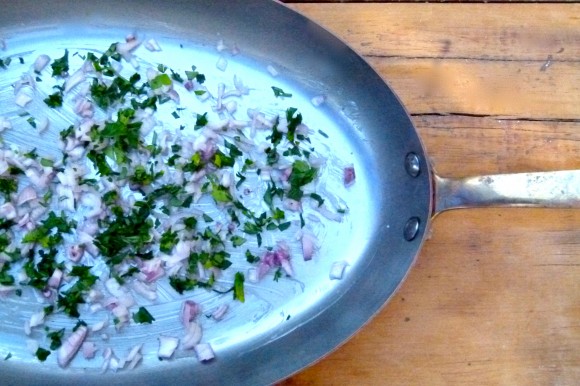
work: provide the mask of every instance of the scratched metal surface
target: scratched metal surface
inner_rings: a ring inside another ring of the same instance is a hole
[[[58,154],[56,143],[59,131],[80,120],[70,109],[49,112],[41,100],[52,91],[39,82],[34,100],[25,110],[33,116],[49,115],[50,128],[41,134],[31,127],[14,101],[13,84],[40,53],[58,59],[66,48],[70,53],[103,52],[111,43],[122,40],[129,32],[143,38],[155,37],[163,51],[151,53],[141,47],[136,53],[141,67],[163,63],[175,70],[186,70],[194,63],[207,77],[210,91],[220,82],[231,84],[234,74],[255,90],[239,101],[239,115],[257,104],[274,113],[292,105],[302,112],[308,126],[329,136],[313,135],[313,146],[328,162],[318,189],[350,210],[342,223],[309,221],[310,230],[318,236],[321,244],[313,261],[302,262],[298,241],[290,241],[295,278],[275,282],[269,277],[246,288],[246,303],[231,302],[231,294],[223,295],[201,290],[180,297],[168,286],[161,286],[159,300],[147,306],[159,318],[150,326],[129,326],[118,333],[110,326],[106,342],[96,334],[88,337],[102,348],[95,359],[86,361],[78,356],[67,369],[58,368],[54,354],[42,364],[27,351],[23,322],[41,308],[34,294],[26,290],[23,296],[0,299],[0,358],[11,352],[12,359],[0,362],[3,381],[9,384],[73,384],[122,383],[167,384],[171,382],[226,384],[266,384],[288,376],[329,352],[360,328],[395,291],[412,263],[419,248],[430,211],[429,176],[421,144],[405,112],[392,92],[364,61],[341,42],[316,25],[279,4],[271,1],[221,1],[176,2],[169,7],[153,1],[119,2],[58,1],[42,4],[32,1],[4,5],[0,20],[0,36],[6,47],[0,58],[11,57],[14,62],[5,70],[0,70],[0,115],[10,120],[14,127],[2,134],[6,144],[28,149],[37,148],[40,154]],[[178,349],[173,360],[160,362],[156,357],[159,333],[180,337],[184,333],[178,317],[182,300],[193,298],[209,312],[225,302],[231,307],[224,321],[203,320],[204,341],[212,343],[217,359],[207,364],[199,364],[192,352]],[[144,361],[136,370],[101,374],[99,354],[110,345],[120,357],[136,343],[144,343]],[[408,152],[418,153],[422,170],[417,178],[410,177],[403,167]],[[402,238],[405,222],[416,215],[421,221],[418,237],[409,243]],[[354,164],[358,179],[353,187],[344,189],[340,177],[343,165]],[[341,259],[349,263],[344,280],[329,280],[330,264]],[[283,102],[268,97],[274,84],[294,94],[292,100]],[[184,97],[180,106],[195,111],[207,110],[209,105]],[[215,45],[219,39],[240,49],[239,55],[217,52]],[[65,317],[56,317],[50,321],[51,328],[75,324]],[[315,108],[309,100],[318,94],[327,96],[325,105]],[[83,313],[83,319],[89,323],[102,320],[103,313]],[[243,256],[235,254],[233,271],[246,268]],[[215,68],[218,58],[225,55],[229,63],[225,72]],[[280,73],[274,78],[265,68],[273,65]],[[231,276],[225,275],[220,284],[231,287]],[[31,337],[42,341],[44,335],[37,330]]]

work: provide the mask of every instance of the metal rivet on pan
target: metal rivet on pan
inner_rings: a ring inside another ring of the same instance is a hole
[[[417,235],[419,231],[420,219],[417,217],[411,217],[407,222],[404,227],[404,237],[407,241],[411,241],[416,238]]]
[[[417,177],[420,173],[421,169],[420,168],[420,163],[419,158],[416,154],[411,152],[412,153],[408,153],[405,159],[405,167],[408,174],[413,177]]]

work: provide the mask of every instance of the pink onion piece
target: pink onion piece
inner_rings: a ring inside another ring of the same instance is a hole
[[[80,68],[80,69],[76,71],[69,77],[67,79],[65,82],[64,88],[64,92],[67,93],[71,91],[74,87],[86,80],[86,75],[82,68]]]
[[[0,218],[11,220],[15,218],[17,214],[15,207],[9,202],[7,202],[0,206]]]
[[[95,354],[97,350],[96,344],[93,342],[84,342],[81,347],[81,351],[85,359],[91,359],[95,357]]]
[[[145,261],[141,268],[141,272],[145,275],[145,281],[149,283],[156,281],[159,278],[166,274],[163,267],[163,261],[159,258],[155,258],[150,260]]]
[[[319,95],[314,97],[311,99],[312,106],[313,104],[316,108],[317,107],[321,105],[326,101],[326,97],[323,95]]]
[[[29,186],[27,186],[19,193],[17,199],[17,203],[16,201],[17,206],[20,206],[30,201],[35,200],[38,198],[36,191],[33,187]]]
[[[4,117],[0,117],[0,132],[1,132],[7,129],[11,129],[12,128],[12,124],[11,123],[8,119]]]
[[[158,357],[160,360],[164,359],[168,359],[172,356],[176,349],[179,343],[179,339],[174,337],[160,335],[158,338],[159,342]]]
[[[16,96],[15,101],[16,105],[23,108],[33,100],[34,99],[24,92],[20,91]]]
[[[54,288],[56,288],[55,289],[59,287],[64,274],[62,270],[56,268],[53,272],[47,283],[49,287]]]
[[[227,67],[228,63],[227,59],[226,59],[222,56],[221,55],[216,63],[216,68],[221,71],[225,71]]]
[[[115,326],[118,330],[119,329],[125,324],[129,321],[129,313],[128,308],[122,305],[117,305],[119,306],[114,307],[111,311],[115,318]]]
[[[344,272],[346,268],[348,265],[348,263],[344,261],[337,261],[332,264],[330,270],[329,276],[331,280],[340,280],[343,278]]]
[[[82,257],[83,257],[84,253],[84,246],[82,245],[73,245],[68,248],[68,255],[69,259],[73,262],[79,262]]]
[[[288,198],[283,201],[284,208],[293,211],[301,211],[302,209],[302,207],[301,202],[293,199],[288,199]]]
[[[226,304],[221,304],[217,309],[212,312],[212,315],[211,315],[214,320],[219,321],[223,319],[229,308],[230,307]]]
[[[31,315],[29,322],[29,326],[32,328],[43,324],[45,320],[45,315],[44,311],[40,311]]]
[[[317,241],[315,236],[310,233],[306,232],[303,232],[301,239],[302,247],[302,251],[304,260],[307,261],[311,260],[315,251],[316,247],[316,243]]]
[[[188,326],[190,322],[194,320],[201,312],[201,307],[195,302],[191,300],[185,300],[182,306],[181,315],[181,321],[184,326]]]
[[[182,345],[183,349],[193,349],[201,341],[202,337],[202,331],[201,327],[198,323],[194,322],[190,322],[186,329],[186,334],[182,340]]]
[[[211,360],[215,358],[215,355],[211,346],[209,343],[200,343],[194,347],[194,350],[199,361],[202,362],[206,362]]]
[[[259,280],[263,278],[270,270],[272,268],[277,267],[281,267],[285,272],[289,276],[293,276],[293,271],[289,259],[289,253],[287,248],[288,247],[281,243],[277,248],[271,251],[267,251],[263,256],[257,268],[257,275]]]
[[[150,51],[152,52],[161,51],[161,48],[157,41],[155,39],[151,38],[144,43],[145,48]]]
[[[351,186],[355,181],[356,176],[355,175],[355,171],[354,166],[348,166],[343,169],[343,182],[345,187]]]
[[[51,59],[48,55],[42,54],[37,57],[33,65],[34,71],[39,73],[47,66]]]
[[[267,67],[267,71],[269,72],[271,76],[275,77],[279,75],[278,70],[277,72],[276,68],[271,65],[268,65]]]
[[[0,297],[4,297],[10,294],[18,288],[16,286],[12,286],[0,285]]]
[[[66,367],[70,362],[80,348],[88,333],[88,329],[85,325],[80,325],[68,338],[62,345],[59,349],[57,359],[58,364],[62,367]]]

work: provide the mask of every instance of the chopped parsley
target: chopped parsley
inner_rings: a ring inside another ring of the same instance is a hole
[[[245,301],[244,286],[244,277],[243,273],[239,272],[236,272],[234,280],[233,295],[234,300],[238,300],[243,303]]]
[[[145,201],[137,201],[132,211],[128,214],[124,214],[121,209],[115,211],[115,219],[106,221],[102,224],[101,231],[95,237],[94,243],[110,265],[120,264],[124,259],[127,254],[133,254],[149,249],[152,238],[150,231],[153,227],[153,222],[149,217],[152,209],[151,204]]]
[[[138,312],[134,313],[133,314],[133,319],[135,323],[144,324],[151,324],[155,319],[149,312],[146,308],[142,307],[139,307]]]
[[[44,101],[48,106],[52,108],[61,107],[63,103],[63,94],[62,90],[59,90],[45,98]]]
[[[236,247],[238,247],[244,244],[247,240],[240,236],[236,235],[230,238],[231,241],[233,246]]]
[[[260,259],[260,258],[254,255],[248,250],[247,249],[245,253],[246,261],[251,264],[258,262]]]
[[[48,357],[51,353],[51,351],[43,348],[41,347],[39,347],[35,353],[35,356],[40,360],[38,361],[44,362]]]
[[[55,350],[59,348],[62,344],[62,339],[64,336],[65,330],[63,327],[62,329],[54,331],[47,333],[47,337],[50,339],[51,345],[50,343],[50,348],[51,350]]]
[[[9,66],[12,60],[10,57],[8,57],[4,59],[0,58],[0,68],[5,69]]]
[[[278,282],[280,278],[282,278],[283,275],[282,270],[283,269],[279,268],[275,271],[273,278],[274,281]]]
[[[110,85],[98,81],[98,79],[94,78],[90,89],[92,98],[97,105],[102,108],[105,109],[118,103],[122,103],[126,95],[130,93],[137,95],[142,92],[136,87],[136,84],[141,78],[139,74],[135,73],[128,80],[120,76],[114,78]],[[139,108],[140,104],[136,104]]]
[[[170,253],[175,245],[177,244],[178,240],[178,236],[176,231],[172,231],[170,227],[168,230],[164,232],[161,236],[160,243],[160,251],[164,252],[165,253]]]
[[[65,49],[65,53],[64,53],[63,57],[59,58],[60,59],[55,59],[51,65],[52,71],[52,75],[53,77],[62,76],[60,77],[66,76],[69,70],[69,64],[68,57],[69,55],[68,50]]]
[[[69,275],[79,279],[66,291],[60,293],[58,297],[57,303],[64,313],[72,317],[79,317],[78,306],[80,304],[85,303],[84,296],[92,287],[98,279],[98,276],[92,274],[89,270],[93,267],[87,266],[80,266],[78,265],[73,267]]]
[[[68,221],[63,212],[59,217],[52,211],[48,214],[48,218],[42,221],[40,226],[37,227],[26,234],[22,240],[23,243],[38,243],[41,247],[50,249],[59,245],[63,240],[62,233],[71,233],[73,229],[76,225],[74,221]]]
[[[182,278],[175,276],[171,276],[169,279],[169,283],[173,289],[174,288],[179,294],[182,294],[186,291],[188,291],[192,290],[198,285],[198,281],[194,279],[188,278]]]
[[[149,82],[150,83],[150,87],[154,90],[158,89],[164,86],[170,86],[172,83],[170,76],[164,73],[158,75]]]
[[[287,194],[287,197],[298,201],[302,198],[303,194],[301,187],[313,181],[317,174],[317,169],[312,167],[305,161],[301,160],[298,160],[293,163],[292,167],[292,171],[289,177],[290,188]]]
[[[292,94],[290,93],[285,92],[284,90],[278,87],[274,86],[271,87],[276,97],[292,97]]]
[[[0,178],[0,193],[2,193],[8,202],[9,199],[10,201],[10,195],[17,192],[18,188],[18,183],[16,179],[12,178],[7,178],[4,177]]]
[[[196,115],[196,122],[194,128],[194,130],[198,130],[202,128],[208,124],[207,113],[207,112],[201,115],[199,114]]]

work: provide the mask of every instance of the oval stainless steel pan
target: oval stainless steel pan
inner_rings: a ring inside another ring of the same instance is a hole
[[[579,172],[511,176],[490,176],[464,180],[447,180],[433,175],[419,137],[404,108],[391,90],[365,61],[338,39],[311,21],[279,4],[268,0],[188,1],[70,1],[56,0],[51,2],[21,1],[4,4],[0,16],[0,37],[7,46],[0,56],[21,56],[30,62],[40,53],[50,52],[54,57],[65,48],[75,50],[104,48],[130,33],[157,38],[167,55],[156,58],[162,63],[213,69],[218,55],[214,47],[218,40],[237,45],[241,55],[229,57],[230,67],[245,75],[245,82],[280,84],[295,92],[294,102],[304,110],[313,127],[322,127],[329,137],[325,145],[336,161],[354,163],[358,181],[343,197],[352,214],[342,227],[330,227],[325,234],[313,266],[298,265],[300,283],[288,282],[254,289],[272,294],[262,298],[257,295],[235,310],[236,317],[221,325],[210,326],[206,338],[215,346],[216,360],[202,365],[191,355],[182,354],[170,361],[159,362],[155,355],[157,334],[176,332],[175,322],[157,323],[138,337],[127,334],[111,337],[110,345],[121,351],[138,338],[147,340],[144,362],[136,370],[101,373],[97,363],[74,364],[63,370],[53,361],[40,363],[25,351],[20,327],[29,313],[23,304],[0,303],[2,354],[13,353],[13,358],[0,363],[3,384],[213,384],[269,384],[296,372],[330,352],[364,325],[390,298],[406,276],[423,242],[430,221],[434,214],[449,208],[478,205],[507,205],[579,206]],[[0,71],[0,114],[15,114],[7,107],[11,94],[9,77]],[[327,268],[335,260],[346,260],[349,264],[344,280],[329,281]],[[42,146],[42,139],[7,135],[7,140],[19,144],[33,143]],[[314,110],[308,100],[315,95],[326,95],[326,104]],[[268,65],[275,67],[281,75],[270,79],[266,69]]]

